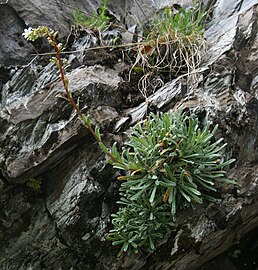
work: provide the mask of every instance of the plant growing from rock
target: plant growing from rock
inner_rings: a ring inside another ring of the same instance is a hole
[[[168,77],[174,76],[178,74],[186,73],[190,74],[190,72],[195,70],[199,65],[205,48],[204,29],[207,13],[201,7],[201,1],[193,1],[193,6],[191,9],[187,10],[181,7],[177,9],[173,7],[167,7],[158,13],[154,19],[149,22],[148,29],[144,34],[144,39],[138,44],[136,58],[132,70],[136,67],[141,68],[144,74],[139,82],[139,87],[143,95],[147,98],[147,88],[151,86],[153,76],[160,73]]]
[[[42,191],[41,181],[36,179],[37,178],[30,177],[26,184],[26,185],[28,188],[29,189],[35,193],[41,193]]]
[[[25,30],[24,35],[27,40],[34,41],[40,37],[46,37],[55,51],[56,56],[51,59],[58,66],[66,97],[105,154],[109,156],[109,162],[114,168],[125,171],[125,175],[117,177],[122,182],[120,190],[121,198],[119,202],[120,207],[117,213],[112,215],[114,228],[109,233],[107,238],[113,241],[113,245],[121,245],[119,256],[124,252],[130,253],[138,252],[141,247],[153,252],[166,233],[171,230],[178,210],[201,203],[205,200],[217,201],[212,197],[211,192],[216,192],[219,186],[227,184],[234,184],[235,182],[227,178],[224,168],[231,164],[234,160],[223,161],[222,152],[226,144],[221,145],[222,139],[215,140],[214,135],[218,126],[211,129],[209,124],[201,128],[198,119],[180,112],[151,114],[145,121],[136,125],[121,151],[117,149],[116,143],[109,149],[102,143],[99,127],[93,129],[89,117],[82,113],[80,109],[71,96],[69,89],[69,82],[65,74],[61,57],[62,45],[57,43],[56,38],[57,33],[46,27],[42,26],[35,29]]]
[[[211,131],[209,123],[203,129],[199,127],[198,119],[181,113],[160,113],[156,115],[152,114],[141,124],[137,124],[130,134],[121,154],[113,148],[112,153],[119,162],[110,161],[114,168],[126,171],[126,175],[118,178],[122,181],[120,192],[121,198],[119,202],[121,207],[117,214],[112,215],[114,228],[108,235],[108,239],[112,240],[115,245],[122,244],[121,252],[138,252],[139,247],[146,247],[150,250],[155,250],[157,244],[163,237],[166,232],[170,230],[177,211],[183,208],[200,204],[205,200],[215,201],[210,192],[216,192],[218,187],[227,184],[234,184],[235,182],[226,178],[226,172],[222,169],[233,163],[234,159],[224,161],[222,157],[222,151],[226,144],[221,144],[223,139],[215,140],[214,135],[218,127],[216,125]]]
[[[100,31],[102,31],[107,30],[110,24],[110,18],[108,15],[108,11],[107,6],[108,0],[103,0],[103,1],[102,5],[98,8],[97,12],[94,12],[91,16],[87,17],[83,11],[79,10],[75,10],[73,13],[73,18],[72,20],[74,25],[79,26],[86,27],[92,29],[96,29]]]

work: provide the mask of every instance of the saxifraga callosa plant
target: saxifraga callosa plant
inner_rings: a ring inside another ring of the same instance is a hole
[[[34,41],[40,37],[46,37],[55,50],[56,57],[50,59],[58,66],[67,98],[106,155],[108,155],[110,164],[117,169],[125,171],[125,175],[117,177],[122,182],[120,190],[121,198],[119,202],[120,207],[117,213],[112,215],[112,223],[114,227],[107,235],[107,239],[113,241],[113,245],[121,245],[119,256],[123,253],[137,253],[142,247],[150,252],[154,250],[167,232],[171,231],[178,209],[201,204],[204,200],[217,201],[211,196],[211,192],[216,192],[219,186],[229,184],[236,184],[233,180],[228,179],[223,169],[232,163],[234,159],[226,161],[222,159],[222,151],[227,144],[221,144],[223,139],[215,140],[214,136],[217,126],[211,129],[209,123],[203,128],[199,127],[198,119],[180,112],[151,114],[145,121],[136,125],[128,137],[128,141],[119,153],[115,142],[110,150],[102,143],[99,127],[92,128],[89,117],[83,114],[73,100],[69,90],[69,83],[64,73],[63,62],[61,58],[62,44],[57,44],[56,39],[57,32],[43,26],[38,28],[25,30],[24,36],[27,40]]]
[[[177,9],[173,7],[167,7],[158,13],[153,20],[149,22],[148,29],[145,33],[143,41],[137,46],[137,55],[132,70],[136,67],[142,69],[144,74],[139,82],[139,87],[143,95],[146,96],[147,88],[151,86],[151,79],[153,74],[164,74],[168,77],[184,73],[190,74],[193,71],[199,66],[203,54],[205,50],[204,28],[207,15],[208,12],[203,9],[201,2],[195,0],[191,9],[186,10],[185,8],[181,7]]]
[[[129,140],[125,145],[121,154],[112,148],[112,153],[119,162],[111,162],[113,167],[127,172],[125,176],[121,176],[118,180],[123,180],[120,190],[121,199],[118,203],[122,206],[117,213],[112,215],[114,228],[108,235],[108,239],[112,240],[114,245],[122,245],[121,252],[138,252],[139,248],[143,247],[150,251],[154,251],[158,243],[173,226],[172,222],[175,218],[177,210],[203,203],[204,200],[217,201],[209,193],[217,191],[218,186],[228,184],[234,184],[234,181],[226,178],[226,173],[223,169],[235,160],[222,161],[222,151],[226,144],[221,145],[222,139],[215,141],[214,136],[217,126],[211,130],[209,123],[201,130],[197,118],[191,117],[176,111],[176,113],[164,113],[152,114],[143,123],[137,125],[129,136]]]

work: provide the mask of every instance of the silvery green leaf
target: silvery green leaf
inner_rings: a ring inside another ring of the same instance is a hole
[[[152,191],[149,201],[150,203],[154,203],[153,202],[155,198],[157,187],[156,185],[155,185]]]
[[[101,149],[105,154],[109,153],[109,152],[106,146],[101,142],[99,142],[99,146]]]
[[[87,116],[84,114],[82,114],[82,119],[86,126],[90,126],[91,125],[89,116]]]
[[[95,132],[96,136],[97,137],[100,142],[101,140],[100,130],[99,127],[96,126],[95,128]]]

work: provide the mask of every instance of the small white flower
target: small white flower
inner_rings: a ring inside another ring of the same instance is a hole
[[[27,39],[29,35],[30,35],[33,30],[30,26],[28,29],[24,29],[24,32],[21,34],[23,35],[25,39]]]

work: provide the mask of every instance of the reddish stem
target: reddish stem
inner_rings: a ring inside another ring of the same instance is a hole
[[[85,123],[82,112],[74,101],[70,94],[68,86],[68,80],[66,80],[63,66],[59,49],[54,36],[52,35],[51,34],[50,38],[53,43],[57,58],[59,70],[61,75],[61,78],[66,94],[68,100],[72,106],[76,111],[94,138],[98,143],[102,141],[97,137],[97,136],[90,124]],[[114,161],[119,162],[112,154],[108,152],[107,155]]]
[[[83,120],[83,115],[81,111],[71,96],[69,91],[67,82],[69,82],[65,79],[65,75],[61,58],[60,52],[54,36],[50,36],[50,38],[53,43],[56,54],[57,57],[59,70],[61,75],[61,79],[63,83],[63,86],[65,90],[68,101],[70,102],[72,106],[77,112],[81,119]],[[96,135],[94,131],[91,126],[92,125],[88,125],[85,123],[88,129],[94,137],[94,139],[98,142],[100,142],[99,138]]]

